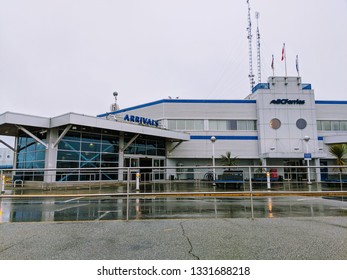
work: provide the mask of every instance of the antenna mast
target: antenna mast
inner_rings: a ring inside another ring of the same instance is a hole
[[[256,39],[257,47],[257,67],[258,83],[261,83],[261,64],[260,47],[260,34],[259,29],[258,20],[260,16],[259,12],[255,12],[255,16],[257,21],[257,30]]]
[[[249,0],[247,0],[248,8],[248,25],[247,29],[248,33],[247,39],[248,37],[249,53],[249,76],[251,93],[255,83],[254,80],[253,70],[252,59],[252,37],[251,22],[250,9],[250,5]]]

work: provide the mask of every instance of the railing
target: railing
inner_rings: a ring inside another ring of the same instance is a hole
[[[217,166],[213,168],[209,166],[182,166],[178,167],[145,167],[151,171],[139,173],[141,168],[129,168],[69,169],[43,169],[37,170],[25,169],[0,170],[1,198],[26,198],[30,199],[41,198],[69,198],[73,200],[81,197],[85,199],[102,197],[117,198],[126,202],[125,219],[129,221],[130,204],[140,200],[181,199],[192,198],[196,199],[227,198],[249,198],[249,203],[252,220],[254,216],[254,200],[263,197],[294,196],[337,197],[345,197],[347,193],[347,175],[340,166],[325,166],[321,168],[313,166],[241,166],[233,167]],[[29,181],[28,178],[41,178],[41,181]],[[68,181],[75,178],[82,179],[82,181]],[[308,170],[311,176],[307,176]]]
[[[178,182],[194,182],[197,184],[204,184],[208,183],[229,189],[242,190],[247,190],[252,183],[255,189],[264,189],[291,190],[301,187],[306,186],[308,190],[320,190],[326,188],[332,189],[333,188],[342,190],[347,183],[347,166],[323,166],[319,167],[315,166],[238,166],[234,167],[216,166],[183,166],[161,167],[153,166],[151,167],[95,168],[69,169],[10,169],[0,170],[0,184],[3,192],[5,189],[18,188],[18,182],[21,182],[20,187],[27,189],[34,188],[48,188],[52,190],[60,187],[69,188],[73,188],[77,186],[97,187],[132,184],[135,182],[136,174],[139,172],[142,185],[173,181]]]

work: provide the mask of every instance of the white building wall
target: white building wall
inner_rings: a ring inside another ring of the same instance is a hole
[[[261,157],[266,158],[303,158],[303,154],[306,152],[312,153],[312,157],[318,157],[320,152],[318,142],[315,101],[313,90],[302,90],[302,86],[297,77],[276,77],[275,79],[269,78],[270,89],[263,89],[258,91],[252,98],[257,100],[258,131],[259,137],[259,146]],[[277,130],[270,126],[270,121],[277,118],[282,124]],[[308,123],[304,129],[298,129],[297,124],[298,119],[303,119]],[[308,151],[307,151],[306,142],[303,140],[305,136],[309,136]]]
[[[209,139],[212,135],[218,138],[215,144],[215,155],[217,159],[228,151],[234,156],[244,161],[256,161],[260,159],[272,159],[266,163],[282,164],[284,159],[303,160],[304,153],[308,152],[312,154],[312,158],[329,158],[328,149],[323,140],[324,136],[341,135],[347,135],[346,131],[333,132],[329,131],[317,131],[317,120],[347,120],[347,102],[332,102],[324,103],[316,102],[314,93],[309,84],[302,84],[300,77],[270,77],[264,87],[259,88],[244,100],[203,100],[165,99],[121,110],[121,115],[129,114],[161,120],[161,124],[167,129],[168,120],[187,120],[196,119],[204,121],[203,131],[186,131],[191,137],[190,141],[183,142],[171,151],[177,143],[168,144],[168,163],[183,160],[201,163],[212,158],[212,145]],[[230,130],[224,131],[212,131],[209,127],[209,120],[257,120],[257,131]],[[270,121],[275,118],[281,120],[281,127],[277,129],[270,128]],[[291,102],[284,104],[271,103],[272,100],[300,100],[299,103]],[[296,126],[299,119],[304,119],[307,123],[305,128],[301,129]],[[306,143],[304,140],[305,136],[309,136],[310,140]]]
[[[14,160],[14,153],[11,149],[7,148],[0,148],[0,167],[6,167],[13,166]]]

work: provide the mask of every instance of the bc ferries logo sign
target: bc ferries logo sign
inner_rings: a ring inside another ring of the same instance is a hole
[[[153,126],[158,127],[159,125],[159,121],[148,118],[138,116],[130,115],[126,114],[124,117],[124,121],[127,121],[137,123],[139,124]]]
[[[285,104],[292,105],[301,105],[305,104],[305,100],[295,99],[297,100],[283,99],[274,99],[269,103],[272,104],[278,104],[287,105]]]

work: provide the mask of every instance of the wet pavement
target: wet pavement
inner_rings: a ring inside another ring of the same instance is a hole
[[[209,259],[282,260],[323,259],[330,260],[347,259],[347,197],[277,196],[253,197],[253,209],[254,219],[251,219],[251,199],[247,197],[202,197],[130,198],[128,204],[126,198],[106,195],[106,193],[121,193],[127,190],[124,186],[119,188],[58,190],[16,190],[16,194],[38,194],[47,196],[39,198],[17,197],[0,199],[0,260],[23,259],[59,259],[70,260],[75,259],[98,260],[146,260],[171,259],[186,260]],[[176,191],[212,192],[216,190],[207,185],[189,185],[168,184],[143,187],[139,192],[165,192]],[[57,194],[74,194],[74,197],[48,197]],[[278,187],[273,190],[284,190]],[[129,221],[125,221],[128,215]]]
[[[71,198],[56,198],[52,197],[42,198],[4,198],[0,200],[0,223],[9,222],[36,222],[59,221],[89,221],[122,220],[128,219],[132,220],[153,219],[169,219],[220,218],[252,218],[250,197],[216,198],[211,197],[201,198],[162,198],[130,199],[128,207],[126,198],[117,198],[108,196],[102,197],[86,197],[82,196]],[[347,216],[347,199],[343,200],[320,197],[307,197],[259,197],[253,198],[253,214],[255,218],[311,217],[332,216]]]

